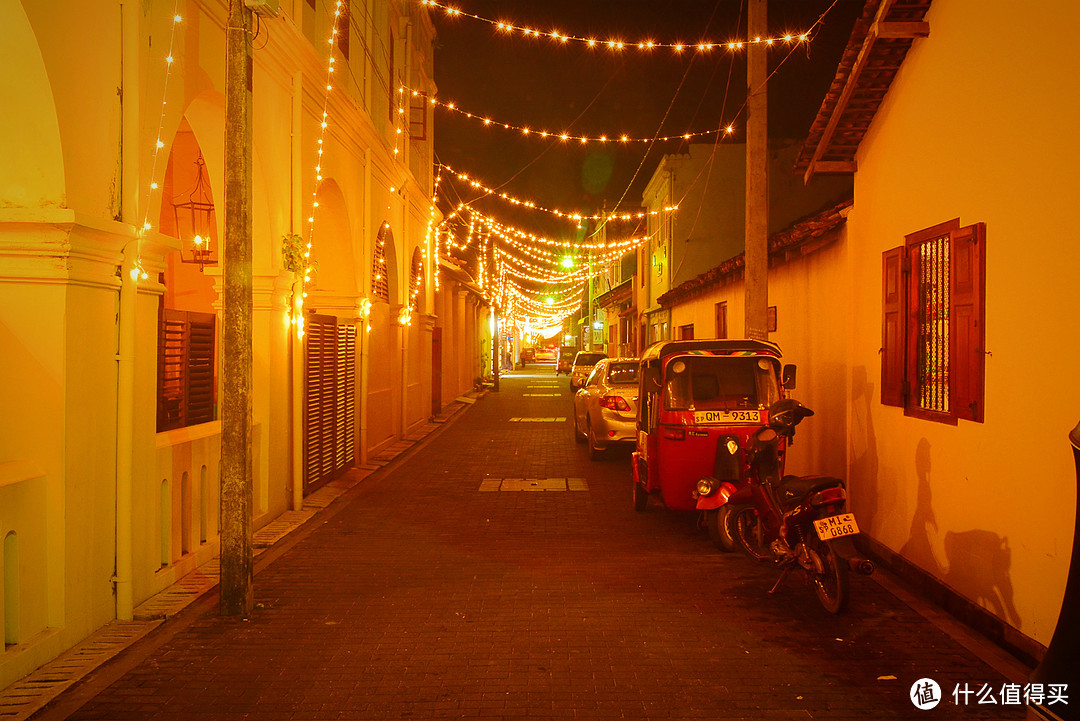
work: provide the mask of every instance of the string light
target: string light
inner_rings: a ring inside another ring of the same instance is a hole
[[[596,143],[615,146],[637,143],[652,143],[660,141],[688,141],[694,138],[715,135],[726,136],[734,133],[734,125],[730,124],[710,130],[692,131],[680,134],[654,137],[634,137],[624,134],[607,134],[596,136],[587,136],[572,134],[567,131],[559,133],[543,130],[536,130],[528,127],[498,121],[460,109],[452,102],[444,102],[431,97],[420,91],[402,86],[399,90],[400,94],[409,91],[418,96],[426,97],[429,105],[459,114],[474,120],[480,120],[484,125],[499,127],[508,131],[514,131],[524,137],[558,140],[564,142],[576,142],[581,144]]]
[[[178,13],[179,1],[174,4],[168,50],[165,57],[165,73],[158,127],[152,154],[150,181],[143,210],[143,218],[141,227],[136,234],[136,258],[134,266],[130,272],[130,276],[133,281],[144,280],[149,277],[142,264],[141,255],[141,242],[146,232],[152,230],[153,226],[149,220],[149,215],[155,191],[160,187],[155,179],[160,151],[165,147],[161,137],[164,131],[169,81],[174,60],[174,51],[177,26],[182,22],[182,16]]]
[[[443,10],[448,17],[465,17],[492,25],[499,31],[509,35],[517,34],[527,38],[548,38],[561,44],[570,42],[583,44],[590,48],[600,48],[618,52],[626,50],[650,51],[661,48],[669,48],[676,54],[687,52],[707,53],[715,50],[742,51],[751,45],[762,44],[768,46],[808,42],[810,33],[790,33],[780,36],[739,40],[719,41],[703,40],[696,43],[670,42],[660,42],[650,39],[644,39],[633,42],[615,38],[601,39],[593,37],[585,37],[562,33],[557,30],[544,31],[511,22],[498,21],[462,11],[432,0],[422,0],[421,5]]]
[[[440,173],[444,169],[460,180],[467,183],[472,187],[489,195],[497,197],[514,205],[544,212],[576,222],[584,220],[605,221],[605,222],[639,220],[649,216],[655,216],[678,209],[678,206],[665,206],[662,210],[642,211],[634,213],[588,214],[580,211],[568,212],[556,209],[550,209],[539,205],[532,201],[526,201],[490,188],[466,173],[457,171],[445,164],[439,164]]]
[[[328,120],[329,97],[333,87],[332,81],[335,61],[333,53],[337,38],[342,5],[342,0],[337,0],[330,36],[328,40],[329,50],[319,135],[317,139],[314,189],[312,195],[311,210],[307,219],[308,223],[307,241],[303,253],[303,276],[300,295],[295,305],[297,316],[296,321],[298,338],[303,338],[305,331],[305,323],[303,313],[304,300],[307,296],[307,289],[312,280],[315,266],[312,257],[316,210],[319,206],[318,199],[319,188],[322,178],[322,168],[326,133],[329,125]]]

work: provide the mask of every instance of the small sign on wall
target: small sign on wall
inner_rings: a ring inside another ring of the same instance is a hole
[[[777,306],[769,306],[767,309],[767,328],[768,332],[776,332],[777,328]]]

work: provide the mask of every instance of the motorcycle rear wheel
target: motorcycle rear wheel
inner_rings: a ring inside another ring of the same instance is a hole
[[[750,557],[759,561],[768,560],[772,558],[769,541],[766,537],[764,525],[753,506],[743,506],[733,512],[730,521],[734,537],[740,549]]]
[[[808,547],[811,553],[817,556],[820,560],[823,573],[819,574],[808,571],[809,578],[820,603],[829,613],[838,614],[846,609],[849,599],[849,569],[846,561],[838,557],[832,547],[816,538],[808,540]]]

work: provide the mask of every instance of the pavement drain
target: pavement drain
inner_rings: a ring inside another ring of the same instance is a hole
[[[509,419],[509,422],[564,422],[568,419],[565,417],[514,417]]]
[[[588,491],[588,486],[585,478],[506,478],[504,479],[487,479],[482,481],[478,490],[482,492],[503,491]]]

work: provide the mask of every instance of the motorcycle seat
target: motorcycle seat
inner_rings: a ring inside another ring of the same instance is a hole
[[[844,487],[844,482],[839,478],[824,476],[803,476],[787,475],[782,478],[777,492],[781,503],[785,508],[797,505],[809,495],[829,488]]]

